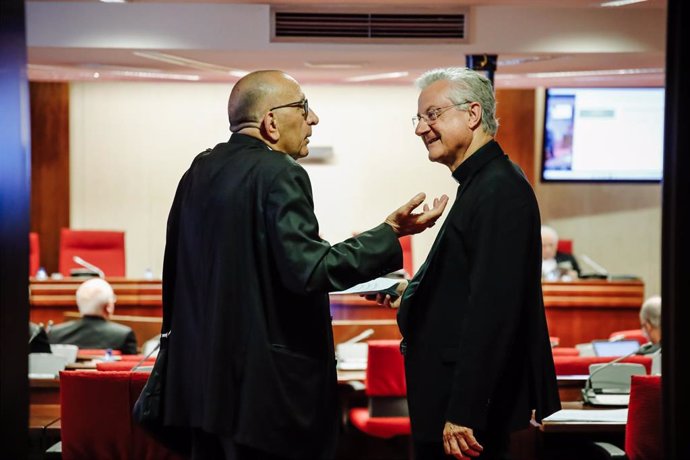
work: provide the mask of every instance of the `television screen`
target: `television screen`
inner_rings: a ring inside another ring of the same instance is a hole
[[[542,181],[640,181],[645,182],[660,181],[662,176],[664,117],[664,88],[554,88],[546,90],[545,126],[542,159]]]

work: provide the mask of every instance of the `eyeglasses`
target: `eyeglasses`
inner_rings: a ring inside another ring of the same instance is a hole
[[[428,125],[435,123],[443,113],[454,107],[461,106],[470,102],[471,101],[463,101],[463,102],[429,110],[425,115],[419,115],[412,117],[412,122],[414,127],[416,128],[420,121],[423,121]]]
[[[302,100],[282,105],[270,108],[269,110],[271,111],[282,108],[294,107],[295,108],[302,108],[303,112],[303,116],[306,121],[309,113],[309,109],[308,100],[306,99]]]

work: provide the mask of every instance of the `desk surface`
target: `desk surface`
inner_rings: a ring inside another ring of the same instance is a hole
[[[60,418],[60,404],[31,404],[29,412],[29,430],[44,430],[54,425]]]
[[[626,423],[619,422],[563,421],[543,421],[541,425],[541,431],[547,433],[624,433],[625,429]],[[620,408],[610,409],[604,409],[587,406],[579,401],[572,401],[568,402],[562,402],[562,408],[570,410],[615,410]]]

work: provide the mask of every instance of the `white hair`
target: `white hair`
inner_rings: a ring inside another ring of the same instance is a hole
[[[543,225],[541,227],[541,233],[543,238],[543,235],[547,235],[551,237],[556,243],[558,242],[559,238],[558,234],[555,229],[549,226]]]
[[[76,302],[81,315],[103,315],[104,308],[114,301],[114,293],[112,288],[108,282],[100,278],[93,278],[86,281],[80,285],[76,292]]]
[[[661,326],[661,296],[654,296],[647,299],[643,304],[640,311],[640,321],[643,323],[648,321],[653,327],[657,328]]]
[[[455,104],[461,105],[467,102],[478,102],[482,108],[482,128],[488,135],[495,136],[499,125],[498,120],[495,115],[496,103],[494,92],[490,80],[478,72],[462,67],[451,67],[447,68],[439,68],[427,71],[416,80],[417,87],[421,90],[438,81],[448,81],[451,85],[451,89],[448,95],[449,99]]]

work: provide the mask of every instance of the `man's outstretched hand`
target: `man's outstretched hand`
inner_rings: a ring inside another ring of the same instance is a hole
[[[448,201],[448,197],[444,194],[439,198],[434,198],[432,209],[425,203],[422,214],[412,212],[425,200],[426,196],[424,193],[419,193],[409,201],[386,218],[385,222],[392,227],[395,233],[399,236],[417,234],[434,225],[443,212]]]

